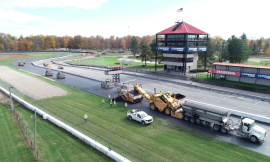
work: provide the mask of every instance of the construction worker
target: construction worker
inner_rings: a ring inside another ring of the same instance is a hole
[[[168,89],[167,92],[168,96],[170,93],[170,91]]]
[[[128,106],[126,101],[125,103],[125,110],[127,111],[128,110],[127,106]]]
[[[160,94],[162,94],[161,90],[159,93]]]
[[[110,95],[109,93],[108,98],[110,101]]]
[[[114,100],[114,106],[116,109],[116,100]]]
[[[87,123],[87,119],[88,117],[86,113],[84,116],[84,122]]]
[[[104,97],[102,101],[104,107],[105,100],[104,102]]]
[[[110,105],[112,108],[112,100],[110,100]]]

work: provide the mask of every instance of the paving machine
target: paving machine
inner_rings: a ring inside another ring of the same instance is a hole
[[[101,87],[104,88],[109,89],[110,88],[114,88],[114,85],[111,81],[111,79],[105,79],[105,81],[101,82]]]
[[[56,76],[57,76],[58,79],[64,79],[65,77],[65,73],[64,75],[62,71],[59,71]]]
[[[182,97],[182,99],[176,99],[176,95],[175,94],[173,98],[171,94],[163,94],[165,93],[159,94],[161,93],[150,94],[144,91],[140,85],[136,84],[135,86],[134,84],[134,88],[138,93],[142,94],[143,97],[148,100],[150,107],[153,110],[157,110],[157,108],[160,112],[164,112],[167,115],[171,115],[171,112],[175,112],[180,109],[181,105],[182,104],[186,102],[185,97]],[[183,96],[182,94],[181,96]],[[180,113],[179,115],[181,115]]]
[[[117,88],[117,92],[119,92],[119,94],[122,90],[126,90],[129,91],[133,90],[133,88],[129,88],[129,82],[122,82],[122,84],[121,82]]]
[[[266,130],[256,125],[254,120],[247,118],[241,118],[236,125],[228,118],[234,112],[229,110],[225,109],[212,105],[205,104],[194,101],[187,101],[183,95],[179,94],[157,94],[159,93],[149,94],[144,91],[139,84],[134,85],[134,89],[145,97],[148,101],[152,110],[158,109],[159,111],[163,112],[167,115],[171,115],[171,116],[176,118],[194,123],[200,124],[204,126],[210,126],[216,131],[220,131],[223,133],[227,133],[233,130],[238,136],[250,139],[252,142],[263,141],[266,137]]]
[[[52,70],[48,69],[47,69],[45,73],[45,76],[53,76],[53,74]]]
[[[24,64],[21,60],[18,64],[18,66],[24,66]]]
[[[138,103],[142,101],[143,97],[141,94],[134,90],[128,91],[130,90],[122,90],[118,96],[113,98],[112,100],[121,101],[127,101],[133,103]]]
[[[56,68],[59,69],[64,69],[62,65],[61,67],[60,65]]]
[[[44,66],[50,68],[52,67],[47,63],[43,63]]]

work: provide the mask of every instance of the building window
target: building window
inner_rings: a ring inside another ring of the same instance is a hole
[[[185,58],[179,58],[175,57],[177,58],[167,57],[163,57],[163,61],[174,62],[182,63],[185,62]],[[187,62],[193,62],[193,58],[187,58]]]

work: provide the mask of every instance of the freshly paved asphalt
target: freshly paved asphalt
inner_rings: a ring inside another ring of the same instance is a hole
[[[223,140],[234,144],[260,153],[265,155],[270,156],[270,138],[268,135],[265,140],[266,141],[256,143],[252,143],[247,139],[236,136],[235,133],[231,132],[228,134],[223,134],[219,132],[214,131],[212,128],[190,123],[171,117],[159,112],[150,110],[148,104],[147,100],[144,99],[141,103],[133,104],[129,104],[129,107],[137,109],[141,109],[147,113],[151,115],[171,122],[175,124],[183,126],[188,128]],[[112,96],[116,96],[118,94],[115,88],[113,89],[101,89],[100,82],[69,74],[65,74],[67,79],[57,79],[55,75],[49,78],[71,86],[76,87],[88,92],[102,97],[107,98],[108,94]],[[18,62],[21,60],[12,61],[12,65],[20,69],[21,69],[44,76],[45,70],[46,69],[42,68],[36,67],[29,63],[30,62],[40,58],[30,58],[26,60],[25,58],[26,62],[25,66],[18,66]],[[201,90],[199,91],[193,89],[189,89],[186,87],[185,93],[182,89],[181,93],[186,95],[189,99],[193,92],[196,94],[201,93],[204,98],[209,97],[207,93],[210,93]],[[258,126],[260,126],[267,130],[267,132],[270,132],[270,128],[269,124],[262,123],[260,122],[256,122]],[[244,104],[248,101],[239,102],[237,98],[233,103],[230,103],[235,107]],[[198,97],[191,99],[202,102],[206,101],[202,98]],[[231,118],[234,122],[238,121],[239,117],[231,116]],[[169,83],[162,82],[158,82],[159,86],[164,84],[166,85]],[[153,81],[149,82],[148,80],[144,80],[142,83],[148,82],[148,84],[152,84]],[[143,88],[154,89],[143,85]],[[226,105],[231,101],[227,101],[223,103]],[[141,79],[137,78],[137,82],[140,83]],[[122,78],[124,82],[127,78]],[[60,54],[61,57],[66,54]],[[216,98],[212,98],[212,100],[217,100]],[[189,94],[184,94],[189,91]],[[215,104],[219,102],[214,102]]]

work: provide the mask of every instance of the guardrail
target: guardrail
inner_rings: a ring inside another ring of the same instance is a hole
[[[105,146],[87,136],[75,129],[63,122],[36,107],[29,103],[25,101],[19,97],[13,94],[11,94],[11,97],[21,104],[25,107],[31,110],[31,111],[35,111],[36,109],[37,114],[38,114],[44,117],[42,118],[48,120],[59,127],[64,129],[76,137],[80,139],[87,144],[91,146],[104,154],[109,157],[118,162],[131,162],[128,159],[120,155],[112,150],[108,149],[109,148]],[[5,94],[9,96],[10,94],[8,91],[1,87],[0,86],[0,91],[4,92]]]

